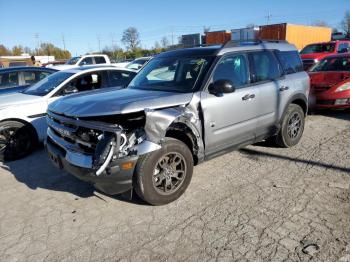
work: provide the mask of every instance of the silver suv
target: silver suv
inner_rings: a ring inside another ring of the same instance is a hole
[[[149,62],[124,90],[102,90],[68,96],[60,99],[50,105],[47,116],[48,126],[47,148],[49,156],[58,167],[64,169],[82,180],[90,182],[98,189],[108,194],[118,194],[134,189],[139,196],[147,202],[154,205],[161,205],[173,201],[182,195],[190,183],[194,166],[206,160],[235,149],[267,139],[282,147],[290,147],[296,145],[301,139],[308,102],[309,80],[308,75],[304,72],[301,60],[295,47],[286,42],[260,42],[238,43],[230,42],[222,47],[202,47],[165,52],[157,56]]]

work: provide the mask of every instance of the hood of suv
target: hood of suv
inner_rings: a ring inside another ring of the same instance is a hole
[[[110,87],[109,89],[90,92],[83,94],[77,94],[64,97],[50,104],[49,109],[51,111],[60,114],[73,117],[87,117],[108,115],[117,114],[123,114],[141,111],[147,108],[150,109],[155,109],[187,104],[192,100],[193,93],[182,93],[158,91],[131,89],[130,88],[119,90]]]

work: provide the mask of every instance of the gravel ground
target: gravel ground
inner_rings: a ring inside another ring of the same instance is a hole
[[[300,261],[350,261],[350,112],[334,112],[308,116],[304,137],[300,144],[290,150],[255,145],[214,159],[196,167],[192,181],[186,193],[177,201],[168,205],[159,207],[148,206],[136,197],[129,201],[123,196],[110,197],[94,191],[92,187],[53,167],[47,158],[44,150],[39,150],[29,157],[22,160],[1,165],[0,176],[0,261],[161,261],[234,261]]]

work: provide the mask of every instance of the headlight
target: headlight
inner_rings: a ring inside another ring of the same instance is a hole
[[[314,63],[318,63],[320,61],[318,59],[314,59]]]
[[[338,87],[335,91],[335,92],[339,92],[343,91],[348,90],[350,89],[350,82],[348,82]]]

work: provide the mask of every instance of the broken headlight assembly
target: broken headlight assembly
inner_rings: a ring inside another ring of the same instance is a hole
[[[142,129],[138,129],[128,134],[121,131],[113,133],[109,132],[105,132],[97,137],[98,141],[95,148],[93,156],[93,166],[95,170],[97,168],[96,175],[100,175],[106,169],[110,162],[116,159],[121,158],[132,155],[136,155],[137,151],[133,148],[144,141],[146,137]]]

